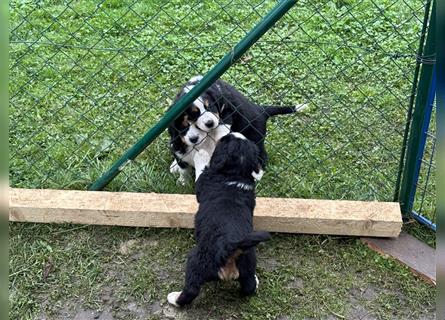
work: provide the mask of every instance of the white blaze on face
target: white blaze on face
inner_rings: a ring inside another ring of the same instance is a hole
[[[198,97],[193,103],[193,105],[199,109],[200,113],[200,115],[197,121],[197,125],[200,129],[204,131],[209,132],[216,128],[218,126],[219,122],[219,118],[213,113],[209,111],[205,108],[204,101],[202,97]],[[188,93],[194,86],[195,85],[188,85],[183,89],[184,93]]]
[[[209,132],[216,128],[219,124],[219,120],[217,116],[213,113],[209,111],[205,108],[203,99],[200,97],[194,101],[194,105],[200,110],[200,116],[197,120],[197,125],[200,129],[204,131]]]
[[[207,135],[207,133],[201,130],[196,127],[196,124],[191,124],[188,129],[184,137],[186,144],[190,146],[194,146],[199,144],[203,142]]]

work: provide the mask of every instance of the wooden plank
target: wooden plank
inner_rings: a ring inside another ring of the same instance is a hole
[[[11,188],[9,196],[9,220],[48,223],[68,223],[110,225],[151,227],[168,227],[193,228],[193,219],[198,207],[194,195],[142,193],[55,190],[15,189]],[[254,224],[256,229],[278,232],[366,236],[395,237],[399,234],[402,224],[400,209],[397,203],[330,200],[294,199],[286,198],[257,198],[257,204],[254,215]]]
[[[399,261],[409,267],[412,271],[420,276],[427,281],[435,285],[436,283],[436,250],[414,237],[408,234],[403,232],[396,238],[381,239],[377,238],[362,238],[362,241],[370,247],[370,248],[383,255],[388,255]]]

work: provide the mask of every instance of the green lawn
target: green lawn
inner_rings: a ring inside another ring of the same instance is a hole
[[[189,1],[47,1],[31,2],[12,0],[10,4],[10,182],[13,187],[33,188],[85,189],[160,118],[173,99],[179,86],[193,75],[206,73],[274,5],[276,1],[240,0]],[[268,169],[257,190],[259,196],[392,201],[394,192],[399,156],[415,65],[415,57],[423,15],[423,0],[310,1],[302,0],[222,77],[258,103],[286,105],[308,102],[311,108],[302,115],[284,116],[270,120],[266,145],[270,158]],[[190,231],[86,227],[71,231],[75,226],[40,226],[28,224],[10,224],[10,318],[36,318],[45,313],[57,319],[65,311],[72,315],[83,310],[109,308],[118,317],[136,318],[131,313],[144,308],[145,318],[150,313],[147,305],[164,301],[168,290],[179,287],[185,253],[193,244]],[[222,291],[208,288],[208,294],[193,307],[189,317],[274,319],[280,316],[294,318],[354,318],[354,305],[369,316],[384,319],[434,316],[434,289],[417,280],[399,264],[375,255],[354,239],[314,236],[275,235],[274,240],[260,248],[260,259],[275,261],[274,268],[259,265],[264,287],[257,297],[247,301],[236,299],[229,287]],[[167,147],[168,137],[165,132],[110,184],[106,189],[142,192],[193,193],[193,185],[179,187],[168,169],[172,159]],[[435,174],[433,170],[424,213],[433,217],[435,210]],[[412,232],[434,246],[436,235],[423,228],[408,226]],[[120,245],[136,239],[135,259],[119,253]],[[108,289],[114,292],[109,305],[100,298]],[[375,292],[362,303],[359,297],[368,287]],[[134,302],[136,311],[116,311]],[[170,309],[160,305],[162,319]],[[147,245],[153,238],[157,245]]]

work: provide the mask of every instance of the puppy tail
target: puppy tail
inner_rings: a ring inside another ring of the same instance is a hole
[[[270,233],[265,231],[254,231],[247,235],[244,239],[236,241],[230,241],[223,246],[219,251],[217,255],[217,260],[219,261],[220,265],[224,265],[230,257],[234,256],[235,258],[241,254],[242,252],[246,251],[251,248],[257,246],[261,242],[269,240],[271,237]]]
[[[246,238],[236,243],[235,242],[236,248],[234,249],[239,249],[243,251],[245,251],[257,245],[261,242],[269,240],[271,237],[270,233],[265,231],[257,231],[250,233]]]
[[[271,117],[277,115],[284,114],[299,113],[304,111],[308,106],[308,104],[298,104],[300,105],[292,106],[266,106],[264,107],[264,111],[268,117]]]

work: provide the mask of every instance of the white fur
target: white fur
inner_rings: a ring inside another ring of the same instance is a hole
[[[257,174],[255,171],[252,171],[252,175],[257,182],[260,181],[264,174],[264,172],[261,168]]]
[[[256,288],[257,290],[259,286],[259,280],[256,274],[255,274]]]
[[[213,112],[207,111],[204,107],[204,111],[201,111],[201,114],[197,121],[197,125],[200,129],[204,131],[209,132],[215,129],[216,125],[218,127],[219,119]],[[213,121],[213,126],[209,128],[210,127],[207,127],[206,123],[210,122],[208,121]],[[196,99],[194,104],[196,105],[196,102],[200,99]]]
[[[188,93],[194,86],[195,85],[191,85],[184,87],[183,91],[185,92],[183,93]]]
[[[195,124],[191,124],[193,125],[190,125],[188,130],[187,131],[185,137],[184,135],[185,143],[189,146],[193,146],[198,145],[203,142],[206,138],[207,137],[207,133],[200,130]],[[197,142],[193,143],[191,141],[192,138],[198,138]]]
[[[238,132],[232,132],[231,134],[239,139],[246,140],[248,139],[242,134]]]
[[[230,132],[230,126],[222,124],[209,133],[204,133],[204,139],[200,143],[193,145],[187,144],[187,150],[184,154],[177,152],[175,154],[181,161],[185,162],[191,166],[195,168],[195,173],[196,181],[202,171],[209,162],[210,158],[214,151],[216,144],[222,137]],[[184,184],[188,176],[188,171],[181,168],[177,165],[179,169],[174,172],[179,172],[180,176],[178,180],[179,183]],[[196,158],[199,162],[198,169],[195,163],[195,155],[201,150],[205,150],[209,156],[207,162],[201,157]],[[171,167],[170,169],[171,173],[172,171]]]
[[[213,136],[215,140],[215,142],[219,141],[222,137],[230,133],[231,127],[231,125],[225,124],[220,124],[214,131],[211,136]]]
[[[295,111],[298,112],[304,112],[309,106],[309,104],[305,103],[303,104],[299,104],[295,106]]]
[[[168,294],[167,299],[169,303],[177,307],[180,307],[176,302],[181,293],[182,292],[172,292]]]
[[[203,76],[201,75],[197,75],[195,76],[191,78],[190,78],[189,82],[197,82],[202,80]]]
[[[178,177],[177,183],[184,186],[189,178],[190,174],[190,170],[188,168],[184,169],[180,167],[175,159],[170,166],[170,172],[173,174],[179,174],[179,179]]]
[[[170,166],[170,173],[175,174],[175,173],[179,173],[180,172],[180,168],[176,160],[175,158]]]
[[[195,181],[197,181],[200,175],[204,170],[206,166],[210,163],[210,158],[211,158],[209,154],[206,150],[202,149],[196,153],[194,157],[195,171]]]
[[[246,191],[249,191],[254,189],[254,186],[250,184],[234,181],[231,181],[224,183],[229,186],[233,186],[234,185],[239,188]]]

